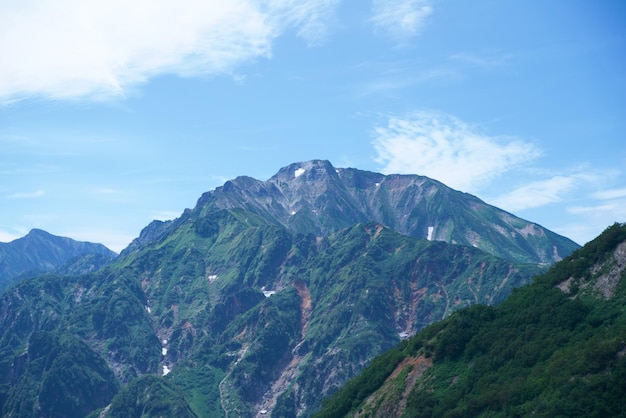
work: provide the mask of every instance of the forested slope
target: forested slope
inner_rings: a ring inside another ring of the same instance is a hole
[[[373,360],[360,376],[351,381],[332,397],[324,402],[325,407],[314,416],[318,418],[353,416],[364,417],[493,416],[582,416],[591,417],[626,416],[623,402],[626,397],[626,225],[615,224],[590,243],[553,267],[549,272],[536,278],[532,284],[515,290],[507,300],[495,307],[477,305],[457,311],[449,318],[426,328],[411,339]]]

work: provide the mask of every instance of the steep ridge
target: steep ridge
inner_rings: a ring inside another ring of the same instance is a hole
[[[203,195],[195,208],[205,213],[217,209],[244,208],[292,231],[323,236],[356,223],[373,221],[410,236],[476,247],[500,257],[520,262],[545,263],[551,264],[580,247],[570,240],[483,202],[474,196],[456,191],[435,180],[415,175],[385,175],[349,168],[335,168],[327,161],[315,160],[294,164],[283,168],[266,182],[247,177],[239,177]]]
[[[24,274],[33,275],[49,272],[62,267],[68,262],[73,265],[67,267],[69,272],[75,272],[89,270],[90,266],[94,269],[113,259],[118,255],[101,244],[76,241],[69,238],[56,236],[39,229],[33,229],[25,236],[8,243],[0,243],[0,292],[14,283]],[[91,255],[90,259],[80,261],[76,258],[86,255]]]
[[[514,416],[623,416],[623,400],[626,395],[626,314],[623,308],[626,301],[626,224],[614,224],[597,238],[559,263],[528,286],[516,290],[507,300],[497,307],[476,306],[458,311],[449,318],[429,327],[373,361],[358,378],[351,381],[331,398],[325,401],[325,406],[315,417]]]
[[[354,198],[374,191],[363,186],[345,187],[346,177],[353,176],[352,183],[392,183],[391,177],[347,169],[342,177],[328,162],[314,162],[286,167],[268,183],[242,177],[202,196],[197,206],[171,222],[151,224],[120,257],[100,271],[74,276],[50,275],[26,280],[0,297],[0,406],[3,415],[33,415],[41,403],[42,389],[22,364],[28,359],[33,336],[41,331],[72,336],[88,348],[90,360],[74,365],[55,355],[49,358],[72,367],[77,376],[120,389],[100,398],[96,406],[80,398],[74,401],[82,408],[94,407],[93,416],[123,416],[127,411],[140,409],[146,414],[198,416],[308,416],[319,407],[320,400],[362,370],[371,359],[429,324],[451,315],[456,310],[476,303],[496,304],[544,268],[537,262],[526,264],[492,255],[478,248],[407,236],[368,218],[377,201],[370,197]],[[396,209],[402,199],[379,200],[389,224],[401,224],[393,218],[405,215],[411,203],[407,201],[403,210]],[[62,384],[60,375],[52,374],[49,387]],[[298,207],[304,215],[316,212],[321,215],[298,218]],[[403,185],[396,190],[399,197],[408,191]],[[102,361],[108,366],[108,374],[98,368]],[[287,182],[310,179],[299,186]],[[25,390],[13,390],[16,381]]]

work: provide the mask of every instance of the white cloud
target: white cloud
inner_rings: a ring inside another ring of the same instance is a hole
[[[596,201],[590,201],[589,204],[584,204],[568,207],[567,210],[571,214],[583,216],[587,220],[606,227],[615,222],[626,222],[626,188],[617,188],[599,191],[592,193],[592,197]]]
[[[271,0],[267,3],[270,5],[270,15],[277,16],[287,22],[285,23],[277,23],[278,27],[290,26],[298,28],[297,33],[311,45],[318,45],[327,40],[329,29],[329,25],[335,18],[335,11],[341,0]]]
[[[0,70],[0,100],[5,103],[33,96],[56,98],[106,98],[125,95],[131,87],[145,82],[155,75],[165,73],[187,76],[229,73],[239,64],[257,58],[270,57],[272,40],[286,30],[294,27],[310,44],[318,42],[325,37],[327,20],[336,5],[337,0],[268,0],[264,1],[242,0],[216,1],[194,0],[99,0],[95,1],[71,0],[25,0],[14,2],[4,2],[0,8],[0,56],[4,57]]]
[[[396,39],[401,40],[414,36],[419,33],[423,26],[427,17],[432,14],[433,10],[429,0],[373,0],[372,16],[370,20],[374,25],[375,29],[384,33]]]
[[[23,234],[19,235],[4,231],[0,231],[0,242],[4,242],[5,243],[13,241],[16,239],[20,238],[26,234]]]
[[[626,188],[621,188],[617,189],[612,189],[599,191],[592,194],[592,196],[596,199],[604,200],[622,198],[626,198]]]
[[[403,118],[390,117],[386,126],[375,128],[375,137],[373,144],[377,152],[376,162],[383,164],[382,173],[408,173],[424,175],[438,180],[453,188],[468,192],[475,192],[491,180],[510,170],[518,168],[541,155],[541,151],[532,144],[515,138],[490,136],[452,116],[429,112],[418,112]]]
[[[572,191],[581,179],[577,174],[572,176],[554,176],[547,179],[531,182],[508,193],[491,200],[490,203],[498,207],[511,211],[517,211],[527,209],[540,207],[552,203],[558,202],[562,200],[564,195]]]
[[[626,198],[622,198],[601,202],[596,205],[580,205],[567,208],[567,212],[579,218],[579,222],[567,224],[561,228],[555,230],[569,237],[580,244],[584,244],[594,238],[607,227],[611,225],[615,222],[626,222]]]

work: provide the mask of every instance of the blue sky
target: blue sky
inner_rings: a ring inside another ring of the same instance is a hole
[[[242,174],[264,180],[291,162],[326,158],[336,165],[386,173],[413,173],[431,177],[584,244],[613,222],[626,220],[626,2],[619,0],[590,1],[424,0],[355,1],[324,0],[136,1],[25,0],[0,4],[0,241],[10,241],[36,228],[81,240],[100,242],[119,252],[153,219],[172,219],[194,204],[200,195]]]

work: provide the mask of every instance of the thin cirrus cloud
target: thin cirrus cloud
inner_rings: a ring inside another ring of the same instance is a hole
[[[578,186],[581,182],[586,180],[584,175],[580,174],[572,175],[558,175],[545,179],[531,182],[512,191],[497,197],[489,202],[496,206],[504,208],[511,211],[516,211],[535,208],[562,201],[564,197]]]
[[[373,145],[377,153],[375,161],[383,166],[381,171],[388,173],[418,173],[438,180],[453,188],[469,192],[476,192],[493,179],[508,171],[518,168],[539,157],[542,152],[534,144],[513,138],[489,136],[476,127],[466,123],[453,116],[435,112],[417,112],[404,117],[390,117],[386,125],[375,128]]]
[[[271,56],[272,40],[291,27],[310,44],[320,43],[327,34],[326,24],[337,5],[338,0],[269,0],[265,1],[235,0],[220,2],[197,0],[137,0],[130,2],[119,0],[98,1],[66,0],[25,0],[5,3],[0,9],[0,53],[7,58],[0,67],[0,101],[7,103],[33,96],[58,99],[123,97],[131,87],[144,83],[157,74],[169,73],[181,76],[191,76],[227,73],[243,62]]]
[[[398,40],[402,40],[414,36],[420,32],[425,23],[427,17],[433,13],[433,8],[428,0],[374,0],[373,3],[371,20],[376,30]]]

